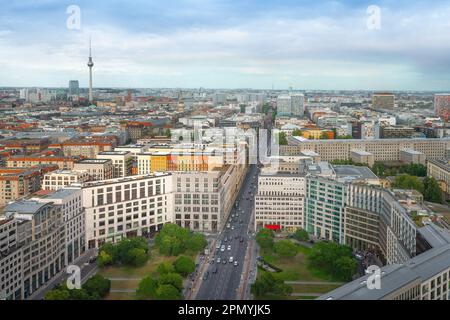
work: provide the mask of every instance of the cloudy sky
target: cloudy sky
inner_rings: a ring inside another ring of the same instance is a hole
[[[90,36],[92,37],[94,62],[94,86],[110,87],[269,88],[284,89],[291,86],[298,89],[439,90],[450,90],[450,0],[421,0],[417,1],[395,0],[364,1],[274,0],[79,0],[2,0],[0,15],[0,86],[67,86],[70,79],[79,79],[81,86],[86,86],[88,81],[87,57]],[[81,12],[81,26],[80,30],[67,28],[69,5],[77,5]],[[367,10],[373,4],[381,9],[380,29],[369,28],[374,16]]]

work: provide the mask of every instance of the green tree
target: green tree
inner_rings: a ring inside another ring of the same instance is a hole
[[[204,235],[199,233],[194,233],[188,240],[186,243],[186,245],[187,249],[193,252],[198,252],[202,250],[206,247],[208,242],[207,241]]]
[[[294,234],[294,238],[299,241],[308,241],[310,239],[309,235],[307,231],[303,229],[298,229]]]
[[[195,264],[194,260],[188,257],[184,256],[180,256],[173,263],[175,271],[180,274],[184,276],[186,276],[195,271]]]
[[[97,296],[101,298],[104,298],[110,291],[111,285],[111,281],[108,279],[100,275],[96,275],[91,278],[83,285],[83,289],[87,292],[88,295],[93,296]]]
[[[134,248],[130,250],[128,254],[130,258],[129,263],[129,265],[135,266],[136,267],[144,265],[148,259],[148,256],[144,249],[138,248]]]
[[[308,259],[310,267],[318,269],[331,275],[340,280],[344,281],[348,281],[348,274],[353,272],[351,268],[352,264],[347,260],[353,260],[356,264],[356,260],[353,256],[351,247],[341,245],[334,243],[319,242],[312,247],[308,255]],[[347,257],[348,259],[339,260]]]
[[[260,247],[264,249],[272,249],[274,244],[274,232],[271,230],[264,228],[259,231],[256,236],[256,240]]]
[[[335,275],[340,279],[344,281],[351,281],[354,274],[355,275],[357,271],[357,261],[354,259],[350,257],[346,256],[347,257],[342,257],[337,259],[334,264],[335,271]]]
[[[292,288],[284,283],[283,279],[275,277],[272,273],[263,271],[261,271],[258,276],[255,282],[251,288],[252,293],[257,297],[261,297],[269,295],[288,295],[292,292]]]
[[[405,189],[413,189],[418,191],[422,193],[423,195],[424,191],[424,186],[422,182],[418,177],[409,175],[407,174],[403,174],[396,177],[394,182],[392,186],[394,187],[392,188]]]
[[[378,162],[377,162],[373,165],[372,170],[375,174],[376,175],[380,177],[384,177],[385,175],[385,167],[382,163]]]
[[[277,135],[277,140],[279,145],[288,145],[288,142],[287,137],[285,132],[279,132]]]
[[[180,292],[183,288],[183,280],[180,274],[176,273],[169,273],[161,275],[158,279],[158,284],[159,286],[166,285],[171,285],[178,289]]]
[[[157,273],[161,275],[163,274],[172,273],[175,271],[174,265],[168,262],[162,262],[162,263],[158,265],[157,269]]]
[[[68,290],[63,288],[58,288],[60,289],[55,289],[47,292],[45,295],[45,300],[70,300],[71,296],[69,291]]]
[[[427,201],[435,203],[441,203],[443,202],[442,191],[438,183],[434,177],[426,177],[423,184],[424,186],[424,199]]]
[[[172,285],[168,284],[170,285],[159,285],[156,291],[156,298],[159,300],[181,300],[181,295],[178,289]]]
[[[113,263],[113,259],[112,256],[105,251],[100,251],[99,255],[97,259],[97,263],[100,268],[110,265]]]
[[[138,287],[136,291],[137,296],[141,299],[156,299],[157,295],[158,283],[158,281],[154,279],[150,276],[147,276],[140,281]]]
[[[292,136],[302,137],[303,136],[303,132],[301,130],[297,129],[292,132]]]
[[[275,243],[274,247],[274,251],[279,255],[283,257],[295,257],[297,254],[298,250],[297,245],[292,242],[288,240],[283,240]]]

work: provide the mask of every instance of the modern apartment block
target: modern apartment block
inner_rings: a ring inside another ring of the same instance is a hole
[[[305,151],[312,151],[320,155],[321,159],[324,161],[347,160],[351,159],[353,150],[361,150],[374,155],[374,161],[401,161],[401,150],[413,150],[424,154],[428,160],[439,159],[445,158],[450,148],[450,139],[446,138],[442,139],[393,139],[371,140],[317,140],[299,141],[290,137],[288,146],[280,146],[280,154],[286,156],[292,156],[301,155]]]
[[[294,232],[295,230],[303,228],[303,213],[306,190],[306,177],[300,173],[276,172],[278,173],[260,174],[258,181],[258,190],[255,199],[255,228],[268,228],[274,230],[285,230]]]
[[[175,223],[183,227],[190,228],[191,230],[209,233],[216,233],[223,228],[237,196],[244,178],[245,170],[245,166],[237,166],[227,165],[211,171],[195,172],[177,172],[173,173],[174,183],[174,205]]]
[[[62,214],[62,222],[64,226],[65,252],[64,256],[66,265],[70,264],[82,255],[85,251],[85,213],[82,204],[82,191],[78,189],[64,188],[40,197],[37,197],[30,199],[42,203],[51,203],[60,207]]]
[[[13,156],[8,158],[6,162],[7,166],[10,167],[28,168],[37,166],[42,165],[57,165],[60,170],[69,170],[73,169],[75,161],[72,157],[65,157],[43,156],[32,156],[34,155],[26,156],[23,155],[19,156]]]
[[[91,180],[95,181],[102,180],[112,179],[114,174],[114,167],[112,161],[109,159],[84,159],[74,164],[74,171],[78,171],[87,172],[89,175]]]
[[[27,299],[41,287],[47,283],[65,267],[65,234],[61,208],[51,203],[42,203],[30,200],[14,202],[6,207],[0,223],[2,228],[8,227],[7,248],[0,256],[0,264],[2,271],[0,281],[1,291],[5,299]]]
[[[41,189],[41,183],[42,177],[47,171],[57,169],[57,167],[49,166],[51,167],[20,168],[0,168],[0,206],[6,205],[7,203],[26,196]]]
[[[82,183],[86,182],[90,180],[90,174],[86,171],[58,170],[45,174],[43,179],[42,188],[44,190],[58,190],[75,183]]]
[[[89,248],[97,248],[106,242],[115,242],[125,237],[141,236],[158,231],[165,223],[173,222],[172,197],[172,174],[155,173],[154,175],[144,175],[100,181],[88,182],[76,188],[82,189],[82,198],[86,219],[86,242]]]
[[[344,219],[345,203],[348,191],[344,184],[329,178],[314,176],[309,176],[306,182],[306,196],[304,212],[304,228],[311,234],[317,237],[333,241],[340,243],[344,243]]]
[[[97,159],[106,159],[111,160],[113,167],[113,178],[119,178],[128,176],[132,174],[133,160],[134,158],[132,153],[125,151],[104,151],[106,152],[101,152],[97,154]]]
[[[448,199],[450,198],[450,160],[437,159],[435,160],[431,160],[427,162],[428,176],[435,178],[439,183],[442,190],[445,194]]]

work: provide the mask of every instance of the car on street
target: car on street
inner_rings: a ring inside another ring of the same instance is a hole
[[[243,243],[244,242],[244,238],[243,237],[240,239],[240,243]]]
[[[230,251],[231,251],[231,245],[228,245],[227,250]]]
[[[233,263],[234,260],[233,257],[230,257],[229,260],[230,263]]]
[[[233,226],[232,225],[231,230],[234,230],[236,228]]]
[[[224,252],[225,250],[225,245],[222,245],[220,250],[222,251],[220,252]]]
[[[227,264],[227,263],[226,259],[223,259],[222,262],[222,264]]]
[[[216,244],[216,249],[220,249],[221,245],[221,243],[220,242]]]
[[[227,225],[228,230],[231,226],[231,224],[229,222]]]
[[[234,261],[234,266],[238,266],[238,261]]]
[[[221,259],[219,256],[216,261],[219,265],[221,263]]]

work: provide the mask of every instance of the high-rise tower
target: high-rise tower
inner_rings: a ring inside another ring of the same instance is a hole
[[[92,79],[92,69],[94,65],[92,57],[92,50],[91,41],[90,39],[89,58],[88,64],[89,70],[89,102],[92,103],[93,101],[93,96]]]

